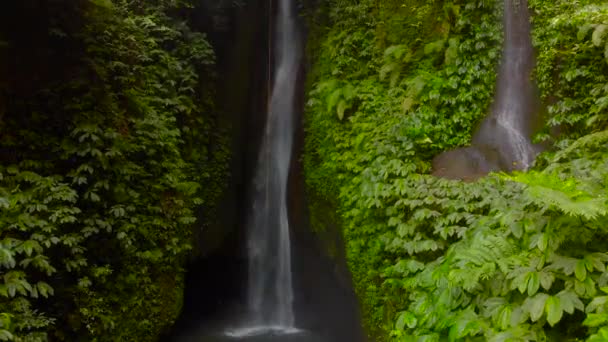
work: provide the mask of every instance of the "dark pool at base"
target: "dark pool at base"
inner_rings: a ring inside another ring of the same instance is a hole
[[[235,337],[229,336],[223,333],[202,335],[184,335],[175,340],[175,342],[336,342],[311,332],[301,331],[296,333],[286,334],[269,333],[252,335],[252,336]]]

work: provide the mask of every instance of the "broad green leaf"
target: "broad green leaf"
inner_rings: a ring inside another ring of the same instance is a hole
[[[562,310],[570,314],[574,313],[574,310],[577,309],[580,311],[584,311],[585,308],[583,303],[576,293],[575,293],[570,290],[564,290],[557,294],[557,296],[560,300],[560,305],[561,303]]]
[[[513,310],[512,312],[510,326],[515,327],[519,326],[525,322],[530,316],[529,311],[522,306],[523,307],[518,307]],[[524,301],[524,305],[526,304]]]
[[[547,268],[551,269],[562,270],[564,274],[568,276],[575,272],[578,260],[573,258],[567,257],[558,256],[554,257],[553,263]]]
[[[0,266],[10,269],[14,268],[16,265],[16,260],[14,259],[13,252],[10,250],[0,245]]]
[[[604,37],[608,31],[608,25],[602,24],[600,24],[596,26],[594,31],[592,35],[592,40],[593,44],[597,47],[599,47],[603,44],[604,40]]]
[[[407,113],[412,107],[414,104],[414,98],[410,97],[405,97],[402,103],[402,107],[403,113]]]
[[[440,51],[444,48],[445,44],[445,40],[444,39],[440,39],[433,42],[429,43],[424,46],[424,54],[428,55],[429,54],[435,53]]]
[[[22,245],[18,247],[25,252],[28,257],[32,255],[35,250],[38,253],[42,252],[42,248],[38,242],[36,241],[30,240],[26,240]]]
[[[605,272],[606,270],[605,264],[604,264],[606,256],[604,253],[596,253],[589,255],[585,256],[585,258],[588,262],[587,263],[587,269],[591,272],[595,269],[601,272]]]
[[[596,327],[607,324],[608,322],[608,314],[597,314],[591,313],[593,314],[587,314],[587,318],[583,321],[583,325],[590,327]]]
[[[517,277],[513,280],[513,285],[514,283],[521,294],[525,293],[530,279],[530,273],[523,273]]]
[[[13,341],[15,337],[14,336],[12,333],[7,330],[3,329],[0,329],[0,341]]]
[[[459,319],[456,323],[450,327],[449,334],[449,340],[450,342],[454,341],[458,341],[467,336],[473,336],[480,332],[480,327],[479,323],[475,320],[465,319]]]
[[[445,56],[444,61],[446,64],[450,64],[454,63],[454,62],[458,56],[458,50],[460,42],[458,38],[450,38],[448,42],[448,47],[445,52]]]
[[[540,283],[543,288],[543,289],[548,290],[550,289],[555,279],[555,278],[554,274],[550,271],[546,270],[541,270],[543,271],[539,272],[539,277]]]
[[[537,293],[539,289],[540,285],[539,274],[536,272],[531,272],[529,277],[527,289],[528,296],[530,297]]]
[[[48,299],[49,295],[54,295],[54,291],[52,287],[46,283],[44,282],[38,282],[36,285],[37,288],[39,293],[44,297]]]
[[[584,260],[579,260],[576,265],[575,270],[575,275],[578,280],[583,281],[584,281],[587,275],[587,272],[585,262]]]
[[[608,327],[602,327],[597,333],[590,336],[586,341],[587,342],[607,342],[608,340]]]
[[[341,100],[340,100],[337,106],[337,115],[340,121],[341,120],[344,118],[345,111],[348,107],[348,106],[347,102],[343,99]]]
[[[599,297],[595,297],[587,306],[585,310],[586,313],[591,313],[599,310],[600,308],[603,313],[605,305],[608,303],[608,296],[601,296]]]
[[[548,233],[543,233],[545,234],[541,234],[538,244],[538,246],[539,250],[543,252],[546,251],[547,247],[549,243],[549,237]]]
[[[405,326],[406,326],[411,329],[415,328],[417,324],[417,319],[415,315],[413,313],[405,311],[400,314],[397,321],[396,325],[396,329],[399,330],[404,330]]]
[[[563,313],[559,298],[554,296],[550,296],[546,301],[545,308],[547,315],[547,321],[552,327],[556,324],[562,319]]]
[[[525,300],[523,305],[524,309],[528,311],[530,315],[530,319],[534,322],[538,321],[542,317],[544,310],[546,301],[549,296],[543,293],[539,293],[534,296]]]
[[[327,112],[331,112],[334,107],[337,106],[338,103],[342,97],[342,88],[338,88],[334,90],[328,98],[327,103]]]
[[[496,320],[498,324],[501,329],[505,330],[509,327],[511,320],[512,312],[512,308],[509,306],[504,306],[502,310],[500,312]]]

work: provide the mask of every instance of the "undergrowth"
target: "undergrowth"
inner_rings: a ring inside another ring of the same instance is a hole
[[[68,76],[55,80],[26,95],[15,93],[0,121],[3,158],[0,173],[0,341],[153,341],[175,321],[181,309],[184,271],[183,266],[191,246],[192,231],[200,208],[212,208],[223,186],[228,155],[224,134],[215,122],[213,91],[214,52],[203,34],[191,31],[185,22],[171,16],[187,4],[181,1],[152,1],[95,0],[79,2],[72,19],[84,23],[75,31],[64,21],[49,27],[49,38],[68,56],[57,68],[66,68]],[[19,41],[8,41],[9,49],[20,46]]]
[[[538,51],[537,79],[549,109],[546,130],[536,138],[553,142],[555,148],[539,157],[535,167],[527,173],[492,175],[473,184],[430,177],[430,158],[445,150],[469,144],[474,127],[485,114],[492,98],[501,39],[501,1],[358,1],[323,1],[319,10],[329,16],[310,15],[312,38],[309,48],[313,66],[309,76],[309,98],[306,113],[307,143],[305,157],[306,182],[314,200],[333,205],[332,209],[312,203],[312,217],[318,231],[329,225],[314,217],[332,217],[323,213],[324,209],[337,211],[346,241],[347,259],[360,301],[366,328],[373,341],[529,341],[606,340],[608,334],[606,308],[607,286],[605,234],[607,208],[606,127],[608,56],[607,6],[599,1],[530,1],[534,21],[534,43]]]

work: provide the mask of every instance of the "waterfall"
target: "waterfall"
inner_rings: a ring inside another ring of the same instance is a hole
[[[518,169],[527,169],[533,162],[538,150],[532,143],[530,138],[533,133],[533,129],[538,120],[539,107],[538,102],[538,92],[532,77],[535,61],[531,37],[531,26],[527,0],[504,0],[504,48],[497,83],[496,94],[490,115],[486,118],[473,138],[473,145],[483,149],[496,151],[500,157],[502,168],[509,170]]]
[[[248,304],[254,326],[267,330],[277,330],[286,331],[294,329],[295,325],[293,306],[294,295],[292,281],[290,232],[287,208],[287,186],[294,131],[295,97],[296,82],[301,55],[300,43],[296,26],[296,14],[294,0],[279,0],[274,39],[274,74],[264,133],[255,176],[255,189],[249,226],[248,247],[249,264],[248,287]]]
[[[502,58],[499,70],[494,101],[489,114],[483,121],[474,135],[471,146],[444,152],[433,159],[433,175],[453,179],[474,180],[490,172],[502,170],[508,171],[529,169],[541,147],[532,143],[531,138],[540,121],[540,97],[533,75],[535,64],[534,52],[532,42],[530,17],[527,0],[504,0],[504,41]]]

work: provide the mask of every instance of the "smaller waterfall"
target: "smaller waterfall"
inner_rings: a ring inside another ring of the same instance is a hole
[[[502,170],[508,171],[528,169],[541,149],[530,141],[539,122],[540,100],[538,89],[532,76],[535,65],[535,59],[531,36],[530,17],[527,0],[504,0],[504,42],[494,101],[490,113],[482,122],[475,134],[471,146],[441,153],[433,161],[433,175],[441,177],[456,179],[473,180],[483,176],[490,172]]]
[[[535,62],[534,53],[531,38],[531,26],[527,0],[504,0],[504,48],[497,83],[497,91],[491,113],[483,122],[473,139],[473,146],[497,151],[503,168],[508,170],[519,169],[526,169],[532,165],[538,151],[533,145],[530,138],[537,123],[539,108],[538,102],[539,96],[535,83],[532,78]]]

